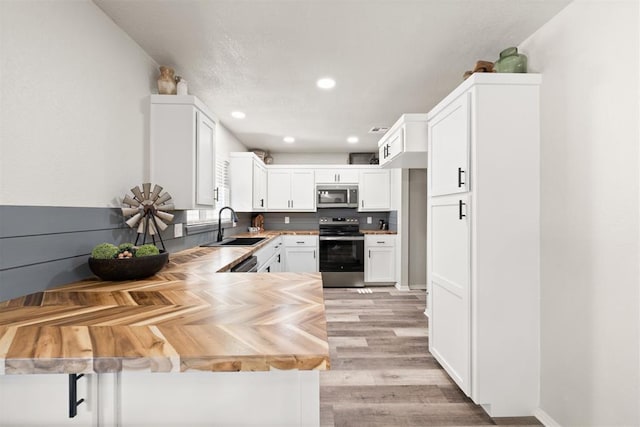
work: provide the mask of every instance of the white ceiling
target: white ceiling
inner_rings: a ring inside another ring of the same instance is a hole
[[[496,60],[501,49],[520,43],[568,4],[569,0],[236,0],[93,0],[96,4],[135,40],[159,64],[171,66],[189,82],[189,92],[201,98],[227,127],[249,148],[261,148],[277,152],[376,152],[379,136],[366,133],[372,126],[391,126],[403,112],[426,112],[462,81],[463,72],[473,67],[477,59]],[[338,83],[332,91],[322,91],[315,86],[317,78],[332,76]],[[230,112],[242,110],[248,115],[243,120],[231,119]],[[358,144],[346,144],[346,138],[352,134],[361,138]],[[282,139],[286,134],[296,137],[295,144],[285,144]]]

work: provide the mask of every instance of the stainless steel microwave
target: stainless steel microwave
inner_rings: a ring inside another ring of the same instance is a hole
[[[358,185],[324,185],[322,184],[317,186],[317,208],[358,208]]]

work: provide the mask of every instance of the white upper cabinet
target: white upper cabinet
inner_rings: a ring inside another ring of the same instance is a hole
[[[161,95],[150,95],[150,179],[152,183],[163,186],[171,195],[176,209],[198,209],[213,208],[214,202],[215,174],[215,148],[216,120],[203,103],[193,96]]]
[[[315,192],[314,169],[306,169],[272,168],[270,167],[267,174],[267,208],[271,211],[315,211]]]
[[[390,210],[391,197],[390,196],[390,189],[391,183],[389,170],[369,170],[360,172],[359,187],[359,198],[358,211],[386,211]]]
[[[238,212],[245,212],[262,211],[266,210],[267,202],[266,198],[267,190],[267,171],[263,162],[254,153],[248,152],[234,152],[229,154],[230,160],[231,207]]]
[[[431,176],[429,194],[433,196],[466,192],[470,189],[469,180],[469,152],[470,130],[470,116],[469,99],[471,95],[468,91],[462,94],[439,113],[436,117],[429,121],[428,130],[432,157],[438,160],[431,163]]]
[[[358,169],[315,169],[315,181],[317,185],[318,183],[325,184],[344,183],[347,184],[357,184],[359,181],[359,173]]]
[[[427,168],[427,152],[428,148],[427,139],[427,114],[415,114],[403,114],[398,120],[378,142],[379,152],[380,166],[387,168]]]

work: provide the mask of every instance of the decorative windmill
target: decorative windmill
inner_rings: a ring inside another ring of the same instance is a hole
[[[155,245],[155,235],[159,237],[163,250],[167,251],[160,233],[166,229],[173,219],[174,215],[167,212],[174,210],[174,204],[170,203],[171,197],[168,192],[161,194],[163,187],[155,184],[151,192],[151,183],[142,183],[142,191],[138,185],[130,190],[134,196],[124,195],[123,204],[129,207],[122,207],[122,212],[125,217],[132,217],[125,221],[128,226],[137,230],[137,236],[134,245],[137,245],[141,234],[143,237],[142,244],[145,244],[148,233]]]

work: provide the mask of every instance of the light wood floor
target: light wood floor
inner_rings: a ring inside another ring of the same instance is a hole
[[[541,425],[534,417],[493,419],[462,393],[428,351],[427,319],[424,315],[425,291],[399,291],[392,287],[386,288],[371,288],[372,293],[359,293],[357,289],[324,288],[324,293],[332,370],[320,372],[321,426],[334,426],[338,427],[359,426],[373,427],[382,426],[418,426]]]

